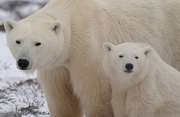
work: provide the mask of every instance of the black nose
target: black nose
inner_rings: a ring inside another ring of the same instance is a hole
[[[29,65],[29,62],[25,59],[19,59],[18,61],[18,65],[22,70],[26,69]]]
[[[130,71],[133,69],[133,64],[129,63],[128,62],[125,66],[126,69]]]

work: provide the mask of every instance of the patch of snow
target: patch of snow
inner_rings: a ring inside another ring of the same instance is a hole
[[[40,86],[37,81],[37,79],[28,79],[28,80],[17,83],[10,83],[8,87],[5,88],[0,90],[0,113],[8,112],[12,112],[14,111],[19,112],[22,116],[23,117],[37,117],[35,116],[42,117],[49,117],[48,109],[44,94]]]

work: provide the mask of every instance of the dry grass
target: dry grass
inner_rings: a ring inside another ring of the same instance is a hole
[[[44,108],[45,104],[45,98],[42,90],[36,79],[30,79],[22,82],[11,84],[9,82],[9,86],[5,88],[0,90],[0,110],[4,110],[7,112],[15,112],[13,111],[20,113],[22,116],[27,117],[49,117],[49,113],[42,110],[45,110],[41,108]]]

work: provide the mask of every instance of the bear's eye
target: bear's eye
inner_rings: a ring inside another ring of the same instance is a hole
[[[35,43],[35,46],[40,46],[41,44],[42,43],[39,42]]]
[[[123,55],[119,55],[120,58],[123,58]]]
[[[16,44],[21,44],[21,41],[16,41]]]
[[[140,57],[136,56],[135,59],[138,59]]]

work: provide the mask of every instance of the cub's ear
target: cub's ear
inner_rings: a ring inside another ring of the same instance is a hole
[[[11,29],[12,31],[15,26],[17,22],[10,19],[7,19],[4,24],[4,27],[7,33],[11,32]]]
[[[144,55],[146,56],[150,56],[152,52],[152,48],[151,47],[147,47],[143,49]]]
[[[51,28],[55,33],[60,33],[63,29],[63,25],[61,21],[60,20],[56,20],[56,21],[52,23]]]
[[[106,42],[103,44],[103,48],[104,52],[108,52],[107,53],[112,51],[112,50],[114,46],[112,43]]]

